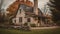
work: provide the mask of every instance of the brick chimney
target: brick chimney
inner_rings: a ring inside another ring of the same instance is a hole
[[[34,0],[34,12],[37,16],[38,14],[38,0]]]

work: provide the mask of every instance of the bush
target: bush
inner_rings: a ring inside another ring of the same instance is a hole
[[[24,26],[28,26],[28,23],[24,23]]]
[[[29,28],[28,23],[24,23],[24,26],[21,28],[24,30],[30,31],[30,26]]]
[[[36,24],[31,24],[30,23],[31,27],[36,27]]]

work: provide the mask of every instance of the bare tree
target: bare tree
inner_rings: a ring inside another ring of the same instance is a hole
[[[2,8],[3,0],[0,0],[0,22],[1,22],[3,17],[2,12]]]
[[[0,0],[0,11],[1,13],[1,9],[3,2],[3,0]]]

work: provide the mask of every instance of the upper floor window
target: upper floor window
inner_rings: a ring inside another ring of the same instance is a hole
[[[19,17],[19,22],[22,22],[22,17]]]
[[[19,10],[21,14],[21,9],[19,9]]]

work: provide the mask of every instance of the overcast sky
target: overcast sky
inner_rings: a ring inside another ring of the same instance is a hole
[[[40,10],[44,13],[45,13],[44,10],[44,5],[48,3],[47,2],[50,0],[38,0],[38,8],[40,8]],[[3,9],[9,8],[7,7],[15,1],[17,0],[4,0],[4,2],[2,6],[2,10]],[[47,14],[51,13],[51,11],[48,11]],[[32,2],[33,2],[33,0],[29,0]]]
[[[4,0],[4,2],[2,8],[5,9],[16,0]],[[50,0],[38,0],[38,6],[39,8],[43,8],[43,6]],[[33,2],[33,0],[29,0],[32,2]]]

